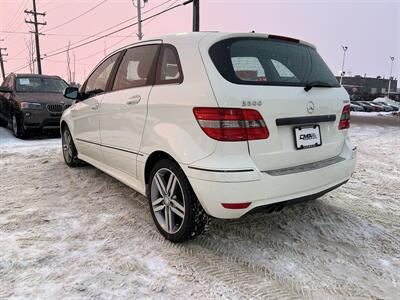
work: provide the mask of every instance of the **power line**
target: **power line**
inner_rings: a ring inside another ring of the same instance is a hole
[[[76,46],[69,48],[70,51],[71,50],[82,47],[86,45],[90,44],[106,37],[107,37],[112,34],[119,32],[136,25],[139,23],[137,22],[130,24],[112,32],[94,39],[88,41]],[[186,2],[179,4],[166,9],[160,12],[143,19],[142,21],[145,21],[151,19],[169,11],[178,7],[185,5]],[[45,55],[43,56],[50,57],[55,56],[64,53],[69,50],[67,50],[63,50],[63,51],[56,52],[49,55]]]
[[[118,36],[124,38],[111,45],[105,48],[104,50],[107,50],[114,47],[127,39],[132,37],[132,35],[127,35],[129,36]],[[96,52],[79,59],[76,61],[79,62],[85,60],[89,58],[93,58],[94,56],[103,52],[103,50],[101,50]],[[170,2],[173,1],[173,3],[168,6],[168,8],[171,7],[179,1],[180,0],[170,0],[166,2]],[[147,26],[148,24],[155,20],[155,18],[149,20],[143,24],[143,27]],[[159,4],[158,7],[160,6]],[[112,36],[115,37],[117,36]],[[164,2],[163,4],[165,4]]]
[[[137,15],[136,17],[130,18],[121,22],[120,22],[97,33],[89,36],[88,37],[75,42],[71,43],[71,46],[73,46],[85,41],[93,37],[96,37],[100,35],[100,34],[115,28],[120,25],[124,24],[137,18]],[[174,1],[172,0],[168,0],[150,9],[146,10],[143,14],[146,14],[168,3]],[[50,51],[45,54],[48,55],[49,55],[59,51],[60,50],[64,49],[68,46],[64,46]],[[136,22],[134,25],[131,25],[128,27],[136,25]],[[110,36],[113,34],[110,34],[106,36]]]
[[[85,15],[89,13],[98,7],[102,5],[109,0],[104,0],[102,1],[84,12],[77,16],[67,21],[56,26],[50,28],[42,32],[45,33],[61,27],[70,23]]]
[[[96,55],[103,52],[105,50],[111,49],[112,48],[124,41],[128,38],[130,38],[133,36],[131,35],[127,35],[129,36],[125,36],[124,38],[109,46],[104,49],[91,54],[77,60],[79,62],[85,60],[89,58],[91,58]],[[143,27],[147,26],[147,25],[155,19],[152,19],[147,22],[143,24]],[[175,3],[179,1],[177,0],[175,0]],[[133,33],[135,33],[134,31]]]
[[[144,14],[156,9],[165,4],[174,1],[172,5],[166,9],[160,12],[143,19],[142,21],[151,20],[145,24],[147,24],[151,22],[156,17],[171,10],[184,5],[191,3],[193,1],[186,1],[180,4],[174,5],[178,0],[168,0],[144,12]],[[78,48],[94,42],[103,38],[112,36],[113,34],[124,30],[137,24],[137,22],[135,22],[105,35],[99,36],[98,38],[89,41],[80,45],[78,45],[69,49],[70,50]],[[72,45],[77,44],[90,38],[90,37],[94,37],[117,26],[128,22],[137,18],[135,17],[121,22],[104,30],[97,33],[86,38],[71,44]],[[56,52],[58,50],[66,48],[65,45],[64,47],[51,51],[44,55],[42,59],[46,59],[50,57],[58,55],[69,50],[67,50]],[[11,72],[16,72],[25,68],[31,65],[33,63],[29,63],[19,67]],[[115,46],[115,44],[109,47]]]
[[[26,1],[21,1],[20,4],[15,13],[6,27],[5,25],[6,29],[7,27],[11,28],[14,24],[17,19],[17,17],[20,11],[22,12],[23,6],[26,4],[24,3],[30,0],[24,0]]]
[[[14,20],[8,24],[10,25],[5,27],[6,29],[8,26],[10,31],[11,31],[11,29],[14,25],[18,19],[18,15],[23,12],[23,8],[27,3],[30,0],[26,0],[22,1],[13,18]],[[9,37],[12,32],[11,32],[4,36],[8,43],[16,36],[12,35],[9,39]],[[16,27],[14,30],[15,31],[19,30],[24,23],[23,19]]]
[[[83,34],[75,34],[49,33],[45,33],[46,37],[50,36],[51,37],[64,37],[62,36],[69,37],[75,37],[73,36],[80,37],[92,37],[94,36],[93,35]],[[0,30],[0,33],[5,33],[18,34],[22,34],[27,35],[31,34],[30,32],[20,31],[14,31]],[[117,37],[115,38],[124,37],[129,37],[126,35],[114,35],[110,37]],[[95,37],[96,36],[98,36],[98,34],[94,35]]]
[[[25,69],[25,68],[30,66],[31,65],[35,63],[33,62],[31,62],[27,64],[19,67],[16,69],[15,68],[12,72],[5,74],[7,75],[11,73],[14,73],[20,70]]]

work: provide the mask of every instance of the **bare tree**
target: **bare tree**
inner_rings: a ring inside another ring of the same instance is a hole
[[[35,73],[35,49],[34,42],[32,37],[31,36],[29,40],[25,39],[25,43],[28,51],[28,61],[31,75]]]

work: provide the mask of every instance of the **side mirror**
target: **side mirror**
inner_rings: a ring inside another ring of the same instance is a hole
[[[10,88],[6,87],[1,87],[0,85],[0,92],[3,93],[12,93],[12,90]]]
[[[76,87],[67,87],[64,92],[64,97],[69,98],[67,99],[77,100],[79,95],[79,89]]]

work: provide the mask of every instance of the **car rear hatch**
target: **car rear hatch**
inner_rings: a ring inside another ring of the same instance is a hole
[[[253,36],[245,36],[230,36],[213,43],[209,40],[209,50],[205,51],[200,47],[213,90],[220,107],[250,108],[260,112],[269,130],[269,135],[268,139],[252,140],[248,141],[249,153],[257,166],[262,171],[282,169],[321,161],[338,156],[341,152],[347,130],[339,130],[338,126],[344,106],[349,103],[348,96],[344,89],[340,87],[337,81],[326,65],[312,46],[290,39],[283,39],[279,37]]]

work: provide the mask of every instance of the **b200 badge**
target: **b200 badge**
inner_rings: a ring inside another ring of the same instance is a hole
[[[262,101],[242,101],[242,107],[257,106],[262,106]]]

